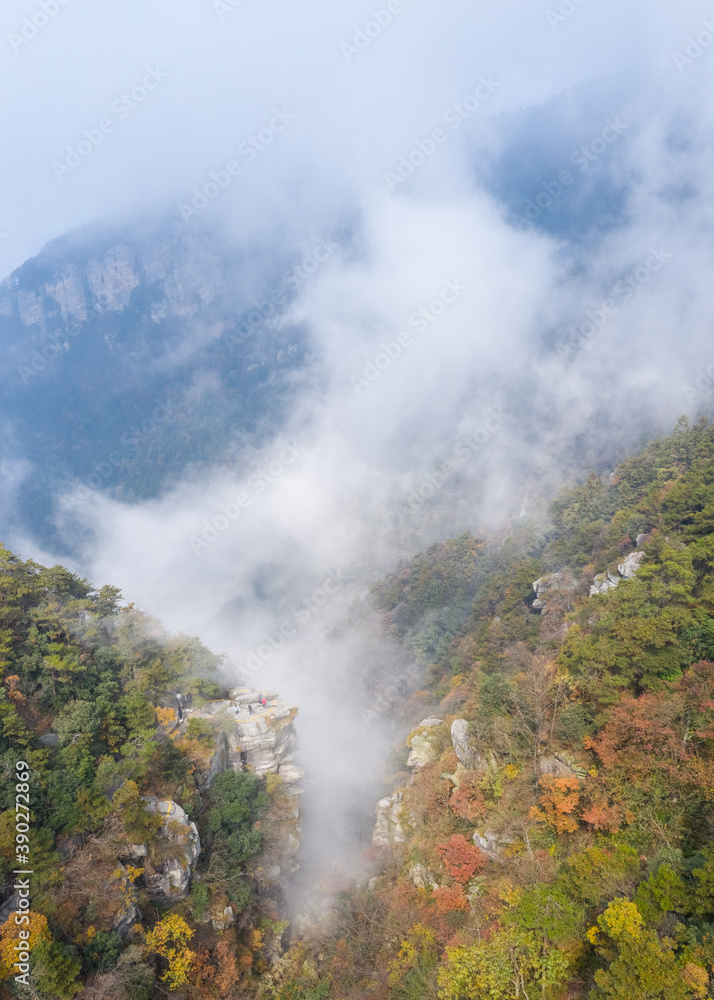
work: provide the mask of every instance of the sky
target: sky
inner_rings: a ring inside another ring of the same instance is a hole
[[[6,275],[57,235],[97,220],[119,227],[166,215],[183,226],[210,225],[243,250],[312,252],[319,239],[331,246],[278,324],[300,323],[315,346],[316,369],[279,436],[260,453],[244,453],[238,473],[219,468],[186,480],[149,503],[121,504],[103,495],[58,497],[60,527],[77,544],[73,565],[99,583],[110,581],[171,628],[194,632],[262,686],[274,683],[301,705],[303,752],[309,773],[326,789],[320,823],[340,828],[351,802],[374,782],[389,739],[389,698],[376,713],[375,675],[385,689],[400,670],[389,645],[339,626],[350,606],[380,574],[430,540],[469,528],[496,530],[529,508],[529,494],[566,477],[565,456],[586,455],[602,461],[671,426],[680,414],[709,412],[714,372],[711,344],[714,9],[695,0],[683,6],[627,0],[427,4],[409,0],[372,3],[269,0],[104,0],[11,0],[2,7],[1,116],[7,153],[0,164],[0,271]],[[52,560],[29,537],[11,538],[21,555]],[[4,490],[32,470],[4,467]]]

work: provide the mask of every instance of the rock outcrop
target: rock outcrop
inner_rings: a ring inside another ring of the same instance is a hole
[[[121,244],[105,252],[103,260],[90,260],[86,269],[88,283],[93,298],[95,309],[100,312],[107,311],[120,311],[129,304],[131,293],[141,282],[136,266],[135,256],[130,247]]]
[[[577,586],[577,581],[568,571],[560,571],[542,577],[533,582],[532,586],[536,594],[536,599],[531,606],[533,610],[545,612],[548,593],[565,593],[572,592]]]
[[[560,778],[574,776],[576,772],[568,763],[553,755],[542,757],[538,760],[539,769],[542,775]]]
[[[117,862],[118,871],[125,873],[121,881],[121,904],[112,921],[112,929],[123,939],[127,936],[135,924],[141,922],[141,912],[138,902],[138,895],[133,883],[125,867],[121,862]]]
[[[439,884],[437,880],[427,867],[420,864],[416,864],[411,866],[408,872],[408,877],[416,888],[424,889],[437,887]]]
[[[304,770],[294,764],[292,751],[298,747],[298,740],[293,721],[297,714],[297,708],[272,692],[265,707],[261,706],[261,693],[246,691],[233,691],[231,699],[208,703],[200,709],[188,712],[186,719],[202,718],[215,724],[218,732],[225,737],[225,742],[219,741],[219,747],[225,748],[226,758],[225,766],[233,766],[236,770],[249,769],[259,777],[277,773],[293,795],[299,795],[303,791],[297,784],[305,775]],[[223,769],[217,760],[213,766],[214,774]]]
[[[302,830],[300,819],[299,797],[304,791],[300,784],[306,772],[294,762],[293,752],[299,745],[294,723],[298,708],[281,698],[276,691],[257,692],[243,687],[231,690],[229,699],[207,703],[202,708],[186,712],[185,726],[193,718],[199,718],[209,722],[215,730],[216,748],[207,766],[203,769],[200,784],[201,791],[207,791],[218,773],[229,767],[239,771],[248,770],[260,777],[273,776],[271,805],[264,822],[265,844],[262,854],[251,862],[248,873],[266,890],[299,869],[294,857],[300,846]]]
[[[224,266],[220,249],[206,233],[184,234],[152,241],[142,247],[119,243],[87,258],[83,266],[71,263],[54,268],[45,261],[45,267],[51,268],[49,280],[30,289],[17,287],[17,277],[11,277],[0,283],[0,315],[18,318],[23,327],[52,332],[59,323],[60,331],[72,329],[101,314],[121,312],[129,305],[135,288],[146,288],[155,300],[151,309],[151,318],[154,323],[195,314],[202,306],[214,300],[224,275]]]
[[[444,725],[443,720],[430,718],[422,721],[416,729],[408,737],[407,744],[410,748],[410,753],[406,765],[413,768],[421,768],[434,761],[440,755],[436,746],[437,738],[436,728]]]
[[[493,859],[498,859],[502,852],[503,848],[515,841],[515,838],[499,833],[489,829],[485,829],[480,832],[478,830],[473,833],[473,842],[486,854]]]
[[[473,768],[477,761],[478,755],[475,749],[470,745],[468,722],[464,719],[456,719],[451,726],[451,736],[452,744],[459,760],[464,768]]]
[[[156,844],[150,855],[147,844],[128,845],[125,856],[127,860],[144,865],[146,869],[144,879],[149,897],[154,899],[171,898],[185,898],[189,889],[193,868],[200,852],[200,841],[196,824],[189,820],[184,810],[175,802],[150,796],[144,797],[147,813],[161,817],[162,824],[156,835]]]
[[[634,577],[641,564],[645,554],[642,550],[635,550],[628,555],[623,562],[617,566],[617,574],[610,570],[596,576],[590,589],[590,595],[605,593],[615,587],[624,579],[630,579]]]
[[[406,838],[401,820],[402,814],[403,793],[396,792],[390,797],[385,797],[378,802],[376,811],[377,816],[372,839],[373,844],[380,846],[390,846],[394,844],[405,842]]]

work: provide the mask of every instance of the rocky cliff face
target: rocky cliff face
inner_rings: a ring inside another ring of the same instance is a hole
[[[405,842],[406,838],[405,826],[410,825],[410,818],[404,811],[404,793],[397,789],[392,795],[380,799],[376,808],[376,820],[371,841],[377,846],[387,846]],[[426,766],[439,756],[438,744],[442,736],[444,723],[442,719],[430,718],[422,721],[419,725],[407,738],[406,742],[410,750],[407,766],[416,771]]]
[[[305,791],[299,784],[306,772],[294,763],[293,752],[299,745],[294,723],[298,708],[281,698],[273,691],[266,692],[266,706],[262,705],[261,693],[241,688],[230,692],[230,700],[211,702],[196,710],[187,712],[185,724],[192,718],[200,718],[210,723],[216,730],[216,749],[202,776],[201,789],[208,790],[216,774],[229,767],[239,770],[249,770],[261,777],[268,777],[273,794],[270,808],[263,822],[265,845],[261,855],[250,864],[249,873],[263,887],[284,883],[284,879],[299,868],[293,858],[300,846],[302,830],[300,820],[299,796]]]
[[[188,893],[194,866],[201,849],[198,831],[195,823],[189,820],[184,810],[176,803],[170,800],[161,800],[154,797],[144,797],[148,813],[162,817],[162,825],[156,835],[157,849],[150,859],[147,844],[130,845],[125,856],[133,862],[146,865],[145,880],[148,896],[153,899],[172,898],[184,898]]]
[[[134,289],[142,287],[150,293],[152,300],[150,316],[153,323],[193,314],[214,299],[223,276],[224,267],[219,249],[208,234],[183,233],[169,238],[159,238],[144,245],[117,243],[79,263],[60,263],[31,288],[26,288],[17,273],[0,283],[0,313],[9,319],[16,318],[23,327],[53,334],[59,331],[73,332],[94,315],[124,311],[130,303]]]

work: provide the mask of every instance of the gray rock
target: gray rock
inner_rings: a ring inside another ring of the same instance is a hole
[[[415,887],[424,889],[437,887],[439,883],[434,877],[427,867],[417,864],[410,867],[407,877],[411,880]]]
[[[287,784],[291,784],[301,780],[305,777],[305,770],[302,768],[292,763],[279,764],[278,773],[281,779]]]
[[[511,837],[486,829],[481,834],[476,830],[473,835],[473,841],[483,852],[493,857],[498,857],[501,851],[503,846],[513,843],[515,838]]]
[[[539,761],[539,767],[542,774],[558,777],[570,777],[575,775],[575,772],[571,766],[557,756],[541,757]]]
[[[435,745],[434,746],[436,734],[430,731],[444,723],[442,719],[426,719],[421,722],[408,739],[407,744],[410,748],[410,752],[407,762],[407,766],[418,769],[425,766],[435,760],[438,755]]]
[[[149,814],[162,816],[162,824],[157,834],[159,860],[153,864],[153,871],[146,871],[145,878],[148,894],[152,899],[171,898],[185,898],[189,889],[193,867],[200,853],[200,841],[196,824],[189,820],[184,810],[176,803],[170,800],[160,800],[154,797],[143,797]],[[148,858],[147,844],[129,845],[125,854],[133,860]]]
[[[403,796],[401,792],[396,792],[390,797],[385,797],[378,802],[376,810],[377,816],[372,839],[373,844],[380,846],[388,846],[398,843],[403,843],[406,839],[401,820]]]
[[[215,748],[208,764],[207,768],[201,769],[198,785],[200,793],[204,794],[209,791],[216,776],[227,768],[229,755],[228,750],[228,741],[224,734],[216,733]]]
[[[127,874],[122,880],[122,894],[124,902],[122,908],[116,913],[112,922],[112,928],[122,940],[127,936],[134,925],[141,920],[141,911],[138,905],[137,894],[133,884],[129,879]],[[126,872],[124,865],[118,861],[118,870]]]
[[[292,715],[296,710],[294,706],[280,699],[273,699],[273,703],[264,711],[253,716],[236,719],[228,732],[229,747],[234,755],[245,754],[248,762],[256,775],[261,776],[270,773],[278,773],[285,760],[298,745],[298,740],[292,721]]]
[[[454,749],[461,764],[466,768],[473,767],[477,756],[476,751],[470,746],[469,737],[468,722],[464,719],[456,719],[451,726],[451,738]]]
[[[211,716],[226,715],[233,710],[233,703],[229,700],[221,700],[217,701],[209,702],[203,706],[202,711],[204,713]]]
[[[641,551],[636,551],[629,554],[622,564],[618,565],[618,571],[621,577],[627,579],[631,579],[637,571],[644,557],[645,553]]]
[[[618,585],[622,579],[630,579],[634,577],[644,557],[644,552],[635,550],[626,557],[623,563],[619,564],[617,568],[617,574],[610,570],[595,577],[590,589],[590,596],[609,591]],[[643,536],[637,536],[639,540]]]
[[[537,596],[531,607],[535,610],[539,610],[543,613],[546,607],[546,601],[545,596],[547,593],[568,592],[572,591],[577,587],[577,582],[573,576],[565,570],[562,570],[551,574],[545,575],[533,582],[532,586]]]

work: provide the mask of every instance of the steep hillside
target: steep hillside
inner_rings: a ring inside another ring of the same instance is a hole
[[[292,760],[294,709],[271,692],[223,691],[211,677],[221,664],[194,639],[167,636],[107,587],[97,592],[59,567],[44,569],[2,553],[2,759],[6,777],[0,835],[6,905],[23,911],[16,879],[23,866],[25,807],[14,798],[29,793],[32,860],[29,979],[42,996],[131,997],[268,997],[272,1000],[585,1000],[708,1000],[714,993],[714,426],[681,423],[670,438],[652,443],[603,481],[596,476],[556,497],[548,526],[523,520],[504,543],[464,535],[433,546],[378,584],[354,617],[370,619],[422,669],[423,687],[409,696],[383,676],[364,724],[366,739],[375,715],[403,719],[405,742],[391,755],[367,861],[374,873],[358,886],[339,876],[321,887],[324,903],[314,919],[285,918],[283,890],[300,837],[298,800],[301,771]],[[0,958],[9,995],[22,996],[8,976],[17,932],[6,911],[0,931]],[[181,721],[175,718],[175,690],[183,693]]]
[[[285,875],[296,869],[292,857],[300,844],[299,781],[304,772],[293,763],[295,707],[280,700],[276,692],[226,691],[215,678],[222,661],[188,635],[170,636],[131,605],[122,608],[116,588],[95,589],[58,565],[49,570],[0,550],[0,764],[5,779],[0,790],[0,977],[5,996],[74,997],[138,1000],[189,984],[197,997],[235,997],[281,953]]]
[[[334,997],[463,1000],[510,1000],[514,998],[704,998],[710,996],[714,944],[714,675],[714,427],[681,423],[668,440],[654,442],[603,482],[597,476],[556,498],[547,534],[525,526],[501,546],[484,545],[468,535],[434,547],[376,587],[374,598],[386,632],[407,645],[424,665],[429,684],[405,707],[413,727],[385,798],[379,802],[374,842],[382,874],[343,900],[340,923],[325,970]]]

